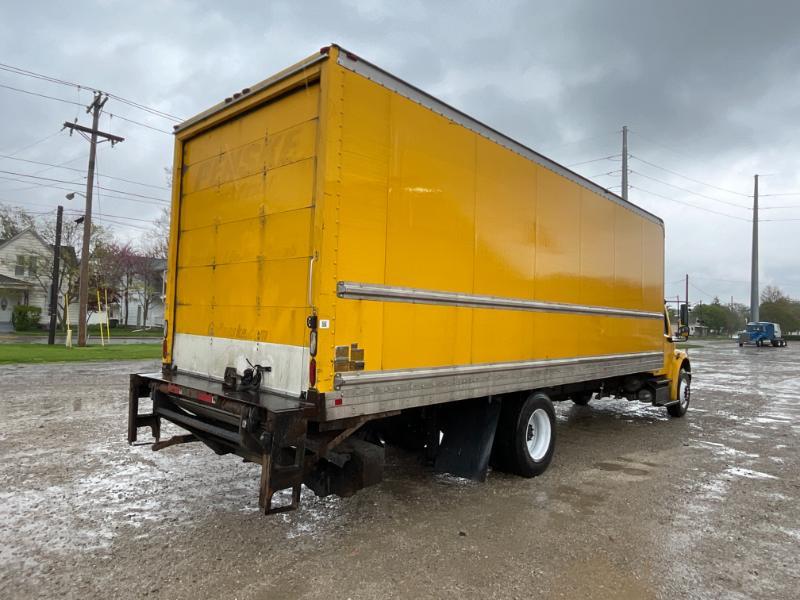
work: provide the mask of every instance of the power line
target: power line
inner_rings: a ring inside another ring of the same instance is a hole
[[[110,117],[120,119],[127,122],[156,131],[162,133],[172,136],[174,133],[161,129],[157,128],[123,116],[117,115],[113,113],[106,113]]]
[[[29,77],[82,90],[88,90],[97,93],[102,92],[97,88],[53,77],[4,63],[0,63],[0,69],[16,75]],[[179,122],[185,120],[181,118],[161,110],[150,107],[115,94],[106,93],[106,95],[116,100],[133,107],[170,120]],[[69,102],[62,99],[57,99],[62,101]]]
[[[97,216],[93,217],[102,219],[109,218],[154,224],[157,218],[149,219],[145,219],[105,213],[101,218]],[[36,212],[27,210],[27,207],[4,199],[0,199],[0,203],[23,210],[27,214],[42,214],[40,215],[51,214],[57,207],[49,207],[50,209],[46,211]],[[69,214],[78,216],[83,215],[83,211],[72,208],[65,208],[64,212]],[[27,204],[39,207],[48,208],[48,205],[40,203],[29,202]],[[130,226],[135,227],[132,224]]]
[[[654,139],[637,131],[629,129],[629,133],[633,133],[648,141],[653,144],[661,147],[675,154],[688,158],[695,160],[696,157],[692,157],[685,152],[677,150]]]
[[[31,95],[82,107],[84,106],[82,103],[40,93],[30,91],[2,84],[0,84],[0,88],[3,88]],[[157,128],[147,124],[119,115],[112,113],[105,113],[110,116],[142,127],[168,135],[173,135],[172,132]]]
[[[118,221],[105,215],[96,215],[92,218],[108,223],[116,225],[125,227],[129,227],[143,231],[148,231],[150,228],[131,223],[127,223]]]
[[[143,231],[149,231],[150,228],[130,223],[120,222],[114,219],[131,219],[127,217],[116,216],[113,218],[107,218],[107,216],[95,216],[94,218],[116,226],[124,227],[128,227]],[[16,208],[19,208],[25,210],[25,214],[32,216],[41,217],[52,214],[57,209],[54,207],[46,211],[31,211],[19,205],[0,199],[0,203]],[[65,209],[65,213],[69,213],[71,216],[80,215],[84,214],[82,212],[68,209]],[[40,207],[45,205],[36,205]]]
[[[629,154],[630,157],[643,163],[653,167],[672,174],[690,181],[728,193],[745,197],[751,197],[750,195],[740,192],[726,189],[682,174],[667,168],[661,166],[641,158],[633,154]]]
[[[0,158],[10,159],[13,160],[32,164],[43,165],[53,168],[58,168],[82,173],[86,170],[84,169],[62,166],[66,163],[58,164],[54,164],[45,162],[19,158],[8,155],[0,154]],[[154,185],[118,177],[102,174],[102,176],[109,179],[116,180],[152,188],[168,190],[168,187]],[[76,158],[66,162],[72,162]]]
[[[0,173],[11,175],[26,177],[34,179],[59,183],[73,184],[77,182],[73,181],[69,181],[52,178],[4,170],[0,170]],[[168,205],[169,200],[160,198],[112,188],[104,187],[99,188],[103,190],[115,193],[119,193],[140,198],[155,200]]]
[[[116,218],[117,219],[128,220],[146,223],[154,224],[155,219],[145,219],[125,216],[108,213],[103,213],[104,217]],[[65,212],[73,213],[79,215],[84,213],[77,209],[65,209]]]
[[[14,156],[23,152],[24,151],[52,138],[61,133],[64,129],[60,129],[54,133],[44,137],[29,145],[10,153],[9,152],[9,156]]]
[[[611,155],[589,160],[567,165],[566,164],[567,168],[572,168],[583,165],[601,161],[604,160],[612,160],[621,156],[620,154]]]
[[[714,294],[712,295],[696,286],[694,283],[690,282],[689,285],[691,287],[695,290],[706,296],[711,298],[712,300],[716,298],[716,299],[720,298],[718,294]]]
[[[630,170],[630,173],[635,174],[658,183],[683,191],[690,194],[724,204],[741,209],[750,210],[750,207],[744,206],[724,200],[719,199],[679,186],[642,173],[634,170]]]
[[[750,223],[750,219],[727,214],[686,202],[672,198],[635,186],[631,185],[631,189],[636,189],[647,194],[654,196],[673,202],[714,214]]]
[[[673,202],[681,204],[693,208],[726,217],[750,223],[751,219],[728,214],[720,212],[704,207],[696,205],[672,198],[644,189],[640,187],[631,185],[631,189],[636,189],[650,195],[654,196]],[[787,222],[800,221],[800,218],[783,218],[781,219],[759,219],[759,223],[770,222]]]
[[[749,286],[751,282],[743,280],[734,280],[721,278],[717,278],[698,275],[692,274],[692,279],[698,279],[711,281],[715,281],[727,283],[732,283],[745,285]],[[782,288],[787,289],[800,289],[797,285],[789,284],[772,283],[771,285]]]
[[[118,101],[130,106],[169,120],[177,122],[183,122],[185,119],[170,114],[127,99],[112,93],[108,93],[108,96]]]
[[[40,97],[73,105],[84,106],[80,103],[76,102],[57,97],[39,93],[26,90],[3,84],[0,84],[0,88],[8,89],[17,92]]]
[[[42,183],[38,183],[10,177],[0,176],[0,179],[32,184],[33,187],[23,188],[17,188],[9,191],[26,191],[38,187],[61,190],[69,192],[81,192],[73,188],[64,187],[57,185]],[[117,199],[120,200],[158,206],[162,207],[169,206],[169,202],[148,200],[108,194],[104,194],[105,198]],[[74,185],[80,182],[81,180],[64,182],[70,185]]]
[[[589,176],[586,178],[593,179],[598,177],[614,175],[619,173],[622,171],[619,169],[612,171],[598,174]]]
[[[546,143],[542,145],[548,153],[552,153],[555,149],[560,149],[566,146],[571,146],[577,144],[584,144],[586,143],[618,134],[619,130],[607,132],[574,140],[566,141],[560,143],[549,147]]]

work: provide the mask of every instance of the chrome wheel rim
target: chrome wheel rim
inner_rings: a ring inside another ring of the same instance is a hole
[[[551,424],[547,412],[540,408],[533,411],[529,419],[526,429],[526,438],[527,450],[531,459],[538,462],[544,458],[549,448],[551,439]]]
[[[679,388],[678,392],[680,404],[684,410],[688,406],[690,399],[690,387],[689,382],[685,379],[681,379],[679,384]]]

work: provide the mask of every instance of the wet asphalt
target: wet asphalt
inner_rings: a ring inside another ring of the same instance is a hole
[[[265,517],[257,509],[258,468],[191,443],[154,453],[145,445],[130,447],[125,441],[127,372],[155,370],[155,362],[130,362],[0,366],[0,598],[450,598],[797,598],[800,594],[800,408],[800,342],[785,349],[738,348],[733,342],[708,342],[689,350],[694,374],[691,408],[684,419],[668,419],[664,410],[628,401],[595,400],[586,408],[565,403],[557,407],[557,451],[547,473],[529,481],[493,471],[483,485],[435,474],[414,455],[389,448],[384,482],[348,498],[317,498],[306,490],[298,512]]]

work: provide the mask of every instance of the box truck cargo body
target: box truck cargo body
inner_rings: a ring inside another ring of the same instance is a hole
[[[689,401],[690,365],[684,352],[676,351],[663,302],[664,228],[657,217],[335,45],[177,126],[162,373],[132,375],[128,440],[135,441],[138,427],[150,425],[157,439],[155,447],[200,440],[220,453],[233,452],[263,466],[261,505],[269,512],[273,491],[291,486],[295,507],[303,481],[318,493],[347,493],[379,480],[385,440],[425,447],[440,469],[482,478],[489,463],[528,476],[542,472],[550,462],[555,436],[551,401],[568,399],[585,404],[592,395],[627,397],[666,406],[671,414],[682,415]],[[158,439],[162,417],[183,426],[189,433],[166,441]],[[139,415],[139,398],[152,398],[153,411]]]

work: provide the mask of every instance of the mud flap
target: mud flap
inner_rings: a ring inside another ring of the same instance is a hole
[[[434,471],[441,473],[447,473],[477,481],[484,481],[487,475],[490,457],[500,413],[501,401],[499,397],[488,397],[454,403],[441,410],[438,416],[438,423],[443,435],[434,464]]]

